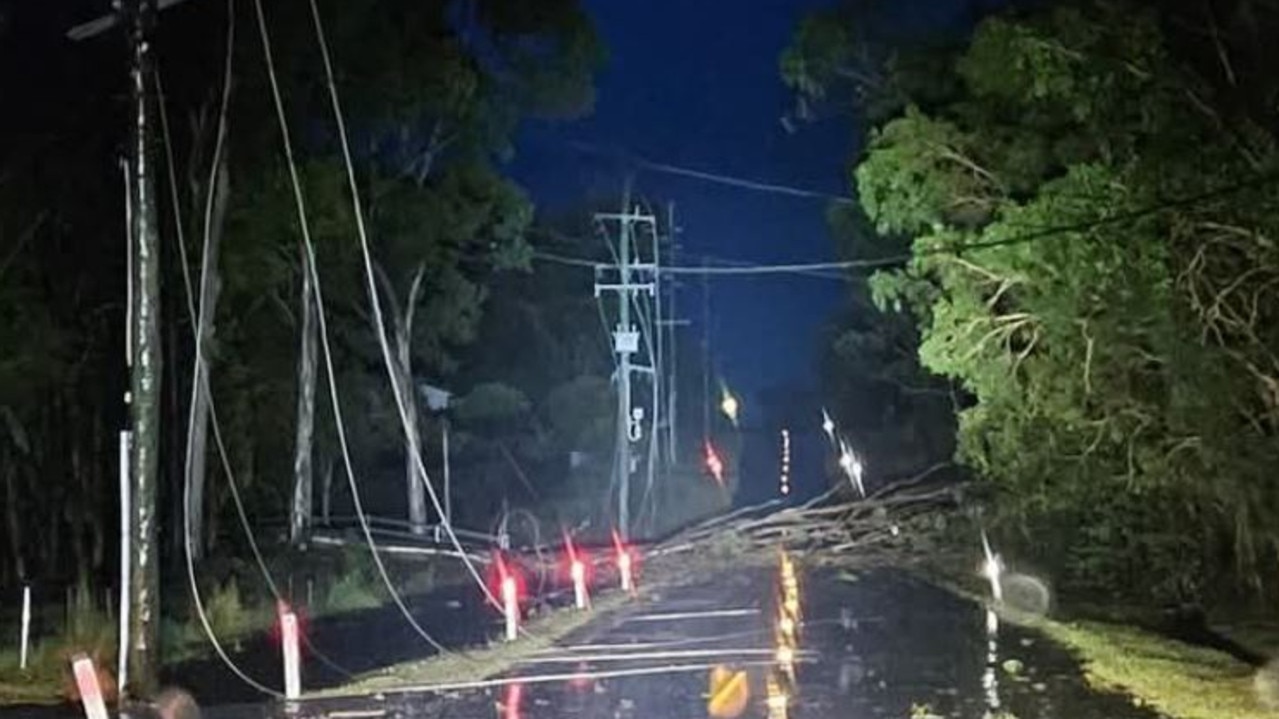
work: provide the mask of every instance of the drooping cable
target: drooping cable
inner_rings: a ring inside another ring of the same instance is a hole
[[[412,615],[393,583],[378,552],[362,503],[356,482],[342,415],[327,327],[326,314],[315,257],[314,246],[310,234],[305,202],[293,152],[291,139],[276,76],[270,42],[261,0],[254,0],[277,116],[282,135],[299,224],[305,250],[305,269],[311,276],[330,396],[340,448],[355,510],[379,575],[393,602],[416,633],[440,653],[449,653],[445,647],[424,630]],[[459,543],[457,547],[463,562],[470,566]]]
[[[228,485],[240,527],[248,543],[256,564],[272,596],[278,601],[284,598],[262,553],[246,511],[224,441],[215,401],[207,373],[200,373],[198,378],[203,384],[217,454]],[[163,144],[165,149],[168,181],[188,316],[194,329],[198,324],[186,245],[184,223],[176,174],[176,163],[174,155],[164,92],[160,74],[157,69],[155,76],[159,101],[159,115]],[[311,654],[323,664],[342,676],[350,678],[355,675],[319,649],[307,635],[303,634],[301,640]]]
[[[445,518],[442,504],[428,477],[419,449],[419,442],[408,419],[404,391],[396,377],[394,362],[386,334],[385,322],[378,293],[360,193],[355,174],[343,112],[337,90],[327,38],[316,0],[309,0],[316,34],[322,54],[329,94],[345,163],[364,268],[367,288],[373,314],[374,327],[411,457],[419,476],[438,515]],[[461,556],[465,566],[490,603],[495,607],[501,608],[501,604],[468,558],[449,521],[443,519],[441,524],[450,540]]]
[[[203,355],[204,299],[202,295],[195,330],[195,349],[192,394],[188,417],[188,429],[184,465],[183,494],[183,544],[189,587],[198,618],[207,638],[221,661],[242,681],[256,690],[273,697],[283,698],[283,694],[253,679],[232,660],[219,641],[209,621],[195,575],[191,531],[191,493],[194,449],[193,432],[196,419],[197,399],[203,383],[199,379],[202,375],[205,362]],[[207,281],[207,263],[211,240],[211,218],[217,187],[216,179],[224,148],[233,69],[234,27],[235,21],[234,0],[227,0],[227,28],[226,53],[221,101],[205,209],[205,215],[201,273],[201,288]]]

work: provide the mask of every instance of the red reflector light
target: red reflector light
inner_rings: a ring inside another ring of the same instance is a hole
[[[721,486],[724,485],[724,465],[715,448],[708,438],[704,443],[704,455],[706,469]]]

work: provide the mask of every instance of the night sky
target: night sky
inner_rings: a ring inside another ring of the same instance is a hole
[[[523,135],[513,173],[544,209],[568,208],[588,197],[617,196],[627,168],[618,158],[574,148],[573,140],[628,152],[649,160],[833,194],[847,193],[846,171],[855,139],[844,122],[803,126],[789,135],[779,120],[789,105],[789,95],[778,75],[778,57],[803,13],[824,3],[789,0],[766,0],[734,4],[734,13],[718,3],[694,3],[666,0],[639,3],[596,0],[588,3],[611,56],[599,80],[595,114],[580,122],[529,125]],[[728,384],[748,397],[779,383],[813,386],[818,329],[834,309],[843,287],[838,281],[789,276],[711,278],[712,349],[715,365]],[[752,191],[640,169],[636,176],[636,191],[656,201],[676,203],[683,264],[700,264],[702,255],[751,262],[833,259],[833,249],[824,222],[825,201]],[[701,325],[701,280],[688,277],[679,311]]]
[[[780,120],[794,101],[779,75],[779,57],[804,14],[833,4],[816,0],[752,0],[731,5],[667,0],[632,2],[586,0],[611,56],[597,83],[597,103],[593,115],[579,122],[531,123],[524,128],[512,171],[544,212],[572,209],[588,198],[617,197],[627,173],[635,171],[635,191],[653,201],[676,203],[683,264],[700,264],[702,256],[751,263],[817,262],[837,259],[824,217],[829,200],[751,190],[645,169],[623,159],[627,155],[652,162],[847,198],[851,190],[850,170],[864,132],[846,116],[796,125],[790,133]],[[832,317],[847,286],[838,280],[792,275],[720,276],[709,279],[712,371],[744,399],[739,502],[759,501],[775,494],[779,427],[790,426],[795,443],[793,465],[797,497],[820,491],[827,451],[818,428],[820,330]],[[1002,3],[995,0],[910,0],[891,4],[888,22],[894,33],[917,38],[936,32],[964,31],[983,12]],[[701,280],[685,277],[678,311],[694,322],[693,334],[685,334],[683,361],[699,361],[702,318]],[[583,290],[590,291],[592,276],[583,271]]]
[[[804,14],[834,4],[817,0],[755,0],[731,4],[660,0],[645,2],[586,0],[611,55],[599,80],[595,113],[580,122],[528,123],[519,140],[519,152],[511,170],[544,211],[572,209],[588,198],[617,197],[627,171],[636,170],[636,192],[654,201],[676,203],[683,264],[699,264],[703,255],[742,262],[811,262],[835,259],[825,220],[826,200],[750,190],[636,168],[621,158],[627,154],[655,162],[839,196],[850,194],[849,170],[863,133],[845,116],[796,126],[790,134],[780,120],[793,101],[778,71],[778,58]],[[716,277],[711,280],[712,348],[715,366],[726,382],[749,398],[768,388],[815,389],[818,331],[836,307],[844,287],[839,281],[801,276]],[[889,4],[893,33],[916,38],[971,26],[975,16],[1005,3],[994,0],[910,0]],[[681,314],[701,323],[700,280],[689,278],[680,303]],[[585,152],[576,143],[589,144],[605,152]]]

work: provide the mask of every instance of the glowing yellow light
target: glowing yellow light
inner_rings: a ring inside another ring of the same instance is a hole
[[[735,425],[737,424],[740,407],[738,399],[726,388],[722,388],[722,397],[720,405],[720,409],[729,420]]]

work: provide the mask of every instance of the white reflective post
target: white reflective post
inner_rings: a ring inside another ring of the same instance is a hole
[[[634,591],[634,586],[632,570],[632,560],[629,552],[623,550],[619,552],[618,560],[618,564],[622,590],[629,593]]]
[[[119,439],[120,523],[120,559],[119,614],[117,686],[119,695],[123,697],[128,678],[128,662],[131,612],[130,589],[131,559],[131,523],[132,513],[130,469],[130,457],[131,433],[126,430],[120,432]]]
[[[293,700],[300,697],[300,662],[298,625],[296,616],[292,611],[286,610],[280,614],[286,699]]]
[[[86,719],[108,719],[108,716],[96,669],[91,659],[83,654],[78,654],[73,657],[72,662],[73,673],[80,696]]]
[[[24,585],[22,593],[21,635],[20,652],[20,669],[24,671],[27,669],[30,634],[31,608],[30,585]]]
[[[589,606],[589,597],[587,592],[585,567],[581,559],[573,558],[570,569],[574,588],[575,604],[577,609],[587,609]]]
[[[518,638],[519,608],[517,586],[514,577],[504,576],[501,582],[501,588],[505,620],[505,637],[507,641],[514,641]]]

